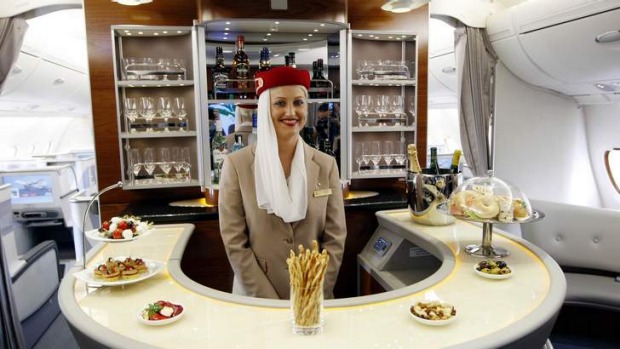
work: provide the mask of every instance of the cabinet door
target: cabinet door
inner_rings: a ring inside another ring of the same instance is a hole
[[[349,141],[351,147],[348,178],[385,178],[404,177],[406,173],[406,148],[408,143],[416,143],[417,78],[417,45],[415,33],[376,31],[364,31],[350,30],[348,37],[348,62],[350,81],[347,99],[351,111]]]
[[[196,31],[190,27],[113,26],[115,77],[119,147],[121,162],[121,176],[125,189],[143,189],[173,187],[199,186],[202,175],[200,168],[201,161],[200,142],[201,126],[200,109],[196,107],[197,86],[195,82],[196,60]]]

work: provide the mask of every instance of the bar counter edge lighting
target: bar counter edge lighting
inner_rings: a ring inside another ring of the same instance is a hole
[[[437,272],[420,282],[384,293],[325,301],[323,332],[309,338],[291,333],[289,302],[285,300],[271,300],[239,296],[209,288],[190,280],[180,269],[181,258],[194,228],[192,224],[156,225],[152,233],[134,241],[123,243],[98,243],[87,255],[89,270],[109,256],[135,256],[164,263],[163,270],[142,281],[115,287],[90,287],[72,275],[82,269],[75,266],[62,281],[59,292],[60,307],[80,347],[89,348],[152,348],[255,347],[286,348],[347,347],[368,348],[383,347],[388,344],[406,347],[448,347],[455,348],[542,347],[554,323],[566,294],[566,281],[557,263],[542,250],[520,238],[494,229],[494,243],[508,249],[512,254],[504,260],[514,269],[514,276],[504,280],[491,280],[479,277],[472,268],[481,260],[463,252],[466,245],[479,242],[482,234],[480,226],[459,220],[454,224],[446,226],[424,226],[412,223],[407,208],[376,212],[380,227],[422,246],[434,246],[430,252],[443,262]],[[442,327],[434,327],[421,324],[412,319],[409,307],[418,301],[439,300],[453,304],[457,310],[457,321]],[[148,326],[137,320],[139,310],[160,299],[183,304],[186,314],[176,322],[163,326]]]

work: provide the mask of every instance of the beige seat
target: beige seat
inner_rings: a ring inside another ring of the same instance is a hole
[[[546,217],[542,221],[521,225],[523,238],[537,245],[554,258],[564,271],[567,282],[566,304],[589,306],[604,309],[620,311],[620,211],[580,206],[537,200],[531,200],[532,207],[545,213]]]

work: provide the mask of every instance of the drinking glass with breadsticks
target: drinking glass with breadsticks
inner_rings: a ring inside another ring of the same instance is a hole
[[[306,249],[301,245],[298,246],[299,254],[296,255],[292,249],[287,262],[290,278],[290,286],[291,288],[290,297],[292,316],[292,332],[307,335],[311,335],[319,333],[322,329],[323,291],[323,283],[329,259],[326,249],[319,253],[318,242],[313,240],[312,245],[312,250]]]

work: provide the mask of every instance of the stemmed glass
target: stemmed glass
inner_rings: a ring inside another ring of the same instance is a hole
[[[156,168],[156,166],[154,154],[154,149],[152,148],[145,148],[144,151],[144,167],[149,177],[152,177],[154,172]]]
[[[172,165],[170,155],[170,149],[166,147],[164,147],[159,149],[160,156],[160,160],[159,165],[160,169],[164,172],[165,176],[164,177],[164,181],[167,180],[169,172],[171,171],[172,167]]]
[[[131,124],[137,119],[138,115],[138,108],[137,99],[133,97],[127,97],[124,101],[124,111],[125,115],[130,122],[129,128],[129,132],[135,132],[135,128],[134,130],[131,126]]]
[[[185,80],[186,78],[186,64],[184,59],[176,58],[172,60],[172,64],[177,71],[177,80]]]
[[[378,113],[380,118],[385,117],[390,107],[391,102],[390,96],[386,95],[379,95],[375,100],[375,112],[377,112]]]
[[[181,156],[181,148],[179,147],[172,147],[171,149],[172,163],[173,166],[175,171],[175,175],[177,179],[180,179],[184,176],[181,172],[182,166],[183,164]]]
[[[168,118],[173,115],[172,114],[172,103],[170,97],[159,97],[158,100],[158,112],[160,116],[164,118],[165,126],[164,131],[168,132],[169,131],[168,124]]]
[[[149,125],[147,129],[147,133],[152,131],[151,124],[152,120],[156,114],[154,102],[152,97],[141,97],[140,102],[140,107],[139,112],[142,117],[146,119],[146,122],[150,124]]]
[[[363,161],[363,143],[361,142],[357,142],[356,144],[355,142],[354,159],[358,166],[358,173],[361,173],[361,165]]]
[[[185,118],[187,114],[185,107],[184,98],[182,97],[175,97],[173,102],[172,111],[175,117],[176,116],[179,120],[179,124],[181,124],[181,120],[185,119]],[[180,126],[178,131],[184,131],[182,126]]]
[[[140,151],[139,149],[130,149],[129,152],[129,166],[131,170],[132,175],[131,179],[132,181],[132,185],[135,185],[135,181],[136,175],[137,177],[140,172],[142,167],[142,162],[141,158]]]
[[[413,96],[409,98],[408,109],[408,111],[412,117],[411,122],[411,123],[415,123],[416,116],[415,97],[413,97]]]
[[[374,141],[370,143],[370,160],[372,161],[374,170],[378,170],[379,168],[378,164],[381,160],[382,156],[380,148],[380,142],[378,141]]]
[[[188,183],[191,179],[191,164],[189,148],[185,147],[181,149],[182,169],[185,174],[186,180]]]
[[[363,166],[368,166],[371,160],[371,142],[362,142],[362,163],[365,165]]]
[[[394,114],[398,118],[394,125],[396,126],[400,126],[400,120],[402,116],[403,112],[403,97],[400,95],[396,95],[392,96],[391,101],[390,112]]]
[[[393,141],[384,141],[383,144],[383,158],[386,164],[388,169],[390,168],[390,165],[394,157],[393,145]]]

